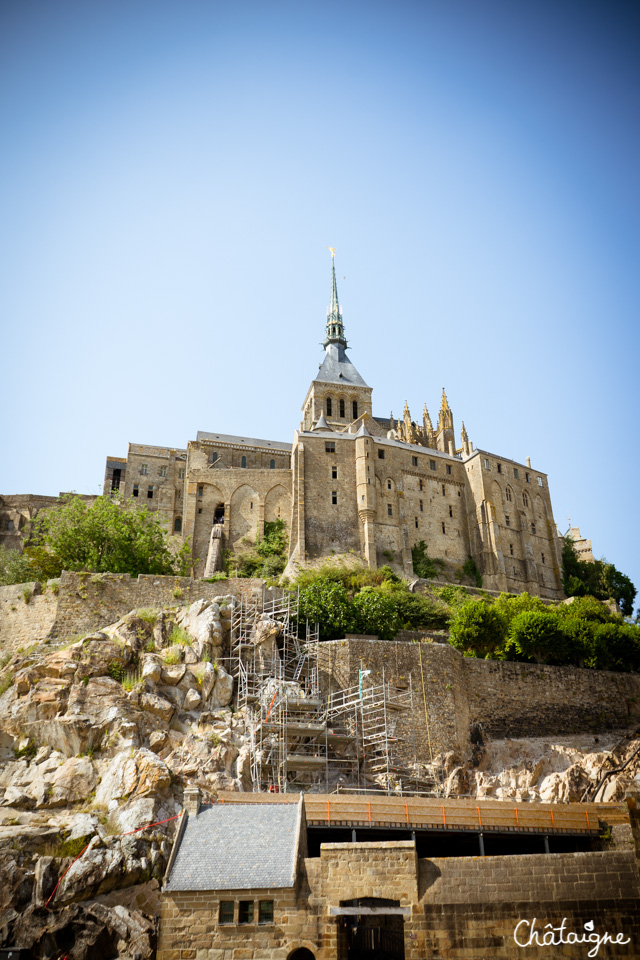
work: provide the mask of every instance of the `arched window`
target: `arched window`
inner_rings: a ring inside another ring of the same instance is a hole
[[[358,405],[357,401],[353,401],[352,404],[352,408],[353,420],[357,419],[358,415]]]
[[[511,488],[507,485],[506,492],[506,497],[507,501],[512,501],[512,493]]]
[[[270,469],[275,469],[276,464],[274,459],[271,459],[270,462]]]
[[[179,516],[175,518],[174,523],[174,533],[181,533],[182,527],[182,520]]]
[[[332,402],[331,398],[327,398],[326,401],[326,413],[328,417],[332,416]]]
[[[241,468],[246,468],[247,464],[247,459],[245,455],[243,455],[241,459]]]
[[[339,401],[339,412],[340,418],[345,418],[345,402],[342,398]]]
[[[528,507],[529,503],[529,501],[528,496],[526,492],[523,492],[523,502],[525,507]]]

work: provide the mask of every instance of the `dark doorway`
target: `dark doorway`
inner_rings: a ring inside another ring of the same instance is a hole
[[[308,948],[299,948],[294,951],[288,956],[287,960],[315,960],[314,954]]]
[[[338,918],[338,957],[342,960],[404,960],[404,916],[398,912],[385,914],[385,910],[397,910],[399,906],[397,901],[372,898],[361,899],[342,903],[341,908],[348,912]]]
[[[213,521],[214,525],[220,524],[224,524],[224,520],[225,510],[224,503],[219,503],[215,508]]]

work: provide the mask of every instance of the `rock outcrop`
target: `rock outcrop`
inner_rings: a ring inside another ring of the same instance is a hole
[[[198,601],[187,608],[133,611],[117,622],[67,644],[43,644],[11,658],[0,673],[0,889],[0,946],[13,945],[35,950],[40,958],[57,957],[63,949],[71,960],[104,955],[143,960],[154,955],[154,916],[160,881],[166,868],[187,782],[197,782],[205,794],[248,787],[248,753],[243,717],[232,714],[233,678],[222,662],[228,654],[233,597]]]

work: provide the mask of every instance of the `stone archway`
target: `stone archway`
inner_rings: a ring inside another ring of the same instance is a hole
[[[296,949],[288,955],[287,960],[315,960],[315,956],[311,950],[305,947],[301,947]]]

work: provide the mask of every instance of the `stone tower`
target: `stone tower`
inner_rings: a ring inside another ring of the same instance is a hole
[[[326,329],[324,343],[325,357],[310,387],[302,407],[303,417],[301,428],[307,431],[326,424],[335,429],[344,429],[350,423],[366,414],[371,415],[371,400],[372,388],[367,385],[347,356],[348,343],[345,336],[341,310],[339,304],[335,271],[334,254],[332,250],[330,306],[327,311]]]

